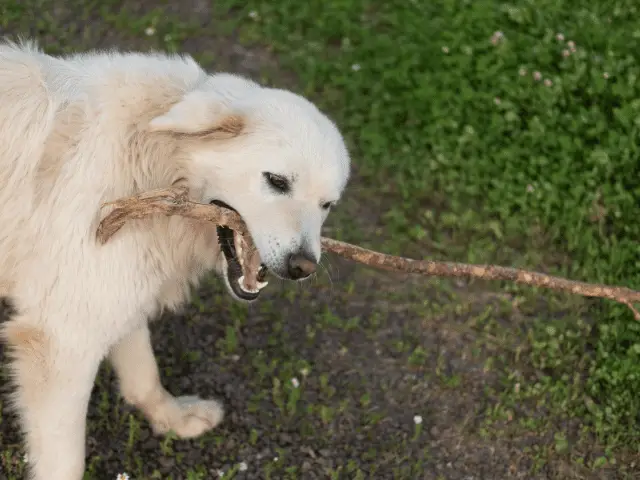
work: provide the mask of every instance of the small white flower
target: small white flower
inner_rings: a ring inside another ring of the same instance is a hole
[[[544,85],[548,87],[551,87],[553,83],[550,79],[545,79],[544,81]]]
[[[442,48],[442,52],[446,54],[450,53],[449,52],[449,48],[447,46],[443,46]]]
[[[305,367],[300,370],[300,372],[303,377],[307,377],[309,374],[309,369]]]
[[[218,470],[217,473],[218,477],[220,478],[224,477],[224,471],[222,470]]]
[[[575,43],[571,40],[567,42],[567,45],[570,49],[574,49],[575,47]]]
[[[258,13],[254,10],[253,10],[249,12],[249,17],[253,19],[256,19],[258,17]]]
[[[300,384],[298,379],[294,377],[294,378],[291,379],[291,382],[294,388],[298,388]]]
[[[537,81],[538,81],[542,78],[542,74],[538,71],[534,71],[536,72],[533,72],[533,78]]]
[[[130,477],[129,476],[127,473],[119,473],[116,478],[116,480],[129,480]]]
[[[520,76],[525,76],[527,74],[527,70],[524,68],[520,68],[519,73]]]
[[[504,37],[504,36],[503,32],[499,31],[495,31],[491,38],[491,42],[493,45],[497,45]]]
[[[420,425],[421,424],[423,420],[422,416],[418,415],[417,415],[415,416],[414,416],[413,420],[416,425]]]
[[[496,105],[500,105],[501,103],[501,99],[498,97],[496,97],[494,98],[494,102]]]
[[[570,56],[571,52],[567,49],[563,49],[562,54],[565,58]]]
[[[145,29],[145,34],[148,36],[152,36],[154,35],[156,31],[154,27],[152,26],[150,26]]]
[[[275,462],[278,462],[279,460],[279,456],[278,458],[277,456],[273,458],[274,463]]]
[[[239,465],[239,471],[243,471],[241,472],[247,471],[248,467],[249,466],[245,463],[247,462],[241,462]]]
[[[359,64],[353,64],[351,67],[352,70],[357,72],[358,71],[362,68],[361,67]]]
[[[25,453],[23,456],[23,462],[26,463],[28,462],[28,455]]]
[[[533,185],[529,184],[528,184],[526,188],[527,192],[531,193],[532,191],[533,193],[534,189]]]
[[[556,33],[556,39],[559,41],[564,41],[565,38],[563,34],[562,33],[558,33],[557,35]]]
[[[606,72],[604,72],[603,75],[604,79],[608,79],[609,78],[609,74]]]

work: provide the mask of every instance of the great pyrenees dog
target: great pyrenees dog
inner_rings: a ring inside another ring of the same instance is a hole
[[[9,368],[15,383],[12,398],[24,435],[31,480],[80,480],[84,473],[87,407],[95,376],[103,358],[114,366],[123,398],[142,411],[158,435],[171,431],[183,438],[195,437],[221,423],[224,411],[220,403],[195,396],[174,397],[163,387],[150,342],[148,322],[163,310],[186,302],[189,288],[209,270],[219,272],[235,300],[252,301],[259,297],[266,271],[278,278],[300,281],[314,273],[321,254],[321,228],[332,207],[340,198],[350,176],[350,159],[343,137],[333,122],[306,99],[286,90],[264,87],[237,75],[206,73],[191,57],[153,53],[90,52],[62,57],[49,56],[32,43],[2,42],[0,49],[0,295],[11,300],[15,313],[0,329],[9,354]],[[246,222],[262,260],[259,288],[244,289],[232,231],[179,217],[158,217],[130,222],[103,246],[95,241],[103,203],[140,192],[178,184],[188,185],[192,201],[217,204],[237,210]]]

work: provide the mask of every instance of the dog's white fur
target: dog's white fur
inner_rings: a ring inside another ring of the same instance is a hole
[[[189,286],[209,270],[224,272],[227,264],[219,249],[215,227],[178,217],[145,219],[129,223],[103,247],[94,238],[102,203],[139,192],[183,182],[189,186],[193,200],[205,203],[217,198],[236,208],[244,218],[269,271],[286,278],[288,255],[302,249],[318,261],[320,254],[320,230],[328,212],[321,206],[339,199],[349,177],[350,161],[342,137],[332,122],[305,99],[287,91],[263,87],[237,76],[205,73],[190,57],[135,53],[93,52],[58,58],[44,54],[33,43],[0,43],[0,295],[11,298],[17,313],[1,327],[2,336],[10,348],[10,365],[16,384],[14,402],[24,431],[31,478],[38,480],[79,480],[84,472],[86,411],[94,379],[101,360],[108,357],[117,372],[123,397],[143,411],[157,433],[173,430],[181,437],[194,437],[218,425],[224,414],[219,402],[191,397],[175,398],[163,388],[151,347],[147,322],[166,307],[174,307],[186,301]],[[269,185],[262,172],[287,176],[293,182],[290,194],[279,194]]]

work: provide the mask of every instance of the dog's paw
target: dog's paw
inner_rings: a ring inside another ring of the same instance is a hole
[[[179,438],[191,438],[196,437],[211,429],[215,428],[222,420],[224,416],[224,411],[222,405],[218,402],[214,400],[204,400],[194,396],[185,396],[181,397],[172,397],[161,414],[151,419],[152,426],[155,433],[159,435],[165,434],[172,430]]]

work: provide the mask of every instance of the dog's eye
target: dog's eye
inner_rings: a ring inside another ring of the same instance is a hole
[[[327,202],[323,204],[322,204],[321,208],[324,210],[328,210],[332,207],[333,203],[331,202]]]
[[[265,171],[264,175],[271,187],[281,193],[287,193],[290,189],[289,181],[285,178],[281,176],[266,172]]]

